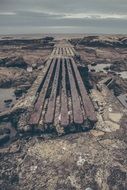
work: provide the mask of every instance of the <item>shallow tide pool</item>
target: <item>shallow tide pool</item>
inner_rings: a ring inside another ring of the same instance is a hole
[[[12,106],[16,100],[15,94],[14,93],[14,89],[13,88],[3,89],[5,88],[0,88],[0,112],[4,111],[8,109],[8,107]],[[4,102],[6,100],[11,100],[13,101],[9,103],[11,104],[8,104]]]

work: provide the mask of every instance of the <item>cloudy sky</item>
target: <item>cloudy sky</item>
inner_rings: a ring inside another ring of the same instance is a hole
[[[0,0],[0,34],[11,34],[26,33],[24,34],[31,33],[116,33],[127,34],[127,0]]]

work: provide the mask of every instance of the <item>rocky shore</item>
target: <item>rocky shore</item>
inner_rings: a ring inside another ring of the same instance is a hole
[[[39,70],[43,68],[45,63],[45,60],[48,56],[52,49],[53,44],[52,42],[53,38],[47,37],[46,38],[38,39],[12,39],[8,38],[2,39],[0,41],[0,93],[1,91],[0,100],[0,145],[5,145],[11,142],[12,138],[13,139],[11,135],[11,131],[15,130],[14,136],[16,136],[16,128],[15,124],[17,124],[17,120],[20,114],[23,110],[18,108],[16,109],[14,108],[17,103],[21,101],[20,99],[24,98],[25,95],[31,87],[38,75]],[[10,125],[7,125],[9,121]],[[34,52],[33,50],[34,47]]]
[[[126,190],[127,184],[127,161],[126,157],[127,151],[127,138],[126,134],[127,128],[127,111],[117,98],[117,96],[127,93],[127,79],[122,77],[119,72],[127,72],[127,40],[126,36],[120,36],[116,35],[112,36],[86,36],[81,39],[71,39],[69,40],[75,47],[78,53],[75,58],[79,63],[78,67],[96,111],[98,120],[95,127],[91,130],[83,132],[75,131],[65,135],[57,136],[53,133],[39,133],[27,124],[28,119],[38,94],[37,94],[42,78],[46,71],[45,66],[45,60],[50,55],[54,42],[52,38],[48,37],[44,39],[15,39],[7,38],[0,40],[0,99],[0,176],[0,190],[65,190]],[[100,66],[99,70],[95,66]],[[88,76],[86,81],[86,72]],[[85,73],[83,70],[85,67]]]

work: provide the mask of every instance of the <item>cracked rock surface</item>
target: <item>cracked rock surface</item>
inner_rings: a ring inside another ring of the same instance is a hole
[[[126,190],[126,168],[127,164],[126,153],[126,141],[125,128],[126,122],[123,120],[122,126],[117,131],[109,133],[104,132],[97,130],[91,130],[90,132],[84,133],[70,134],[56,139],[52,139],[47,136],[21,139],[12,143],[9,147],[0,149],[0,189],[5,190],[34,190],[32,189],[41,190],[81,190],[85,189],[102,190]]]

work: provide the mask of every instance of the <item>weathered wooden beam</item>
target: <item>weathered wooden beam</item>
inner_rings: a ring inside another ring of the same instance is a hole
[[[74,52],[73,52],[72,48],[69,48],[71,55],[72,56],[74,56]]]
[[[66,79],[65,64],[65,59],[62,59],[62,81],[61,96],[61,126],[65,127],[69,125],[68,108],[67,105],[67,98],[66,83]]]
[[[60,59],[58,59],[56,69],[54,78],[52,86],[51,94],[49,100],[47,111],[45,115],[45,118],[44,123],[47,124],[53,124],[54,118],[55,107],[56,99],[57,92],[59,79],[60,67]]]
[[[52,56],[55,55],[56,49],[54,48],[51,54]]]
[[[83,100],[84,109],[86,113],[86,115],[90,121],[95,122],[97,121],[96,113],[95,113],[93,104],[92,103],[92,102],[89,97],[86,90],[81,77],[76,65],[76,64],[73,58],[70,58],[72,65],[73,68],[75,73],[75,76],[77,79],[78,86],[81,94],[82,102]]]
[[[65,48],[65,56],[67,56],[67,51],[65,46],[64,50]]]
[[[67,56],[70,56],[69,48],[68,47],[66,48]]]
[[[82,112],[80,104],[80,100],[79,99],[77,90],[74,78],[71,67],[69,60],[68,58],[67,61],[67,67],[69,78],[70,86],[72,101],[73,113],[74,123],[77,124],[83,124],[83,119]]]
[[[64,46],[63,49],[63,55],[66,56],[66,52]]]
[[[49,85],[50,81],[53,71],[55,65],[56,59],[53,59],[52,64],[50,60],[49,63],[50,64],[51,64],[50,68],[46,77],[45,80],[43,87],[39,95],[37,102],[35,104],[34,111],[31,116],[29,122],[30,125],[37,125],[39,122],[41,115],[42,110],[43,108],[46,95]]]
[[[59,51],[59,50],[58,46],[56,49],[56,53],[54,54],[58,55]]]

